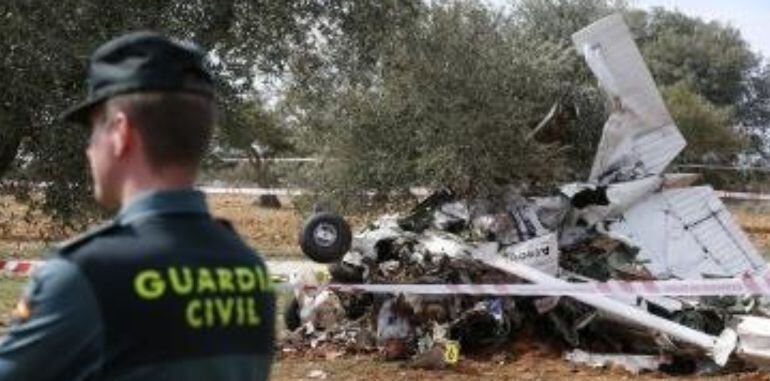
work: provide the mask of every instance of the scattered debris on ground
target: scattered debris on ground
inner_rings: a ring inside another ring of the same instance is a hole
[[[497,195],[482,199],[462,199],[447,189],[438,190],[405,216],[387,215],[369,224],[350,239],[347,225],[330,217],[312,219],[302,234],[303,251],[316,261],[329,263],[332,284],[390,285],[390,292],[348,292],[318,286],[316,274],[296,274],[293,281],[298,285],[286,324],[292,331],[282,343],[282,351],[297,352],[314,348],[335,348],[350,353],[376,353],[384,360],[402,360],[419,369],[442,369],[455,366],[461,354],[487,353],[510,346],[526,332],[534,340],[563,346],[566,360],[591,366],[619,367],[634,373],[652,370],[673,373],[705,374],[733,369],[761,368],[770,362],[770,305],[763,297],[748,295],[682,297],[601,293],[540,296],[521,296],[494,292],[494,285],[530,284],[567,287],[582,282],[678,280],[694,280],[766,274],[766,264],[709,186],[690,187],[696,176],[663,173],[686,144],[666,108],[621,16],[616,15],[600,20],[574,35],[573,40],[610,98],[614,110],[606,124],[588,182],[563,185],[553,196],[537,197],[522,194],[516,187],[501,188]],[[445,285],[448,292],[410,293],[398,291],[402,285]],[[488,293],[451,292],[452,286],[473,284],[491,287]]]

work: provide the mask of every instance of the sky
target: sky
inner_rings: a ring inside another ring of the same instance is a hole
[[[739,29],[744,39],[748,42],[753,50],[758,51],[766,58],[770,57],[770,0],[629,0],[630,5],[636,8],[649,9],[655,6],[659,6],[668,9],[676,9],[686,14],[699,17],[707,21],[715,20],[732,26]]]
[[[762,54],[766,59],[770,57],[770,0],[627,0],[628,4],[634,8],[649,9],[656,6],[672,10],[678,10],[688,15],[699,17],[707,21],[715,20],[724,24],[728,24],[740,30],[742,36],[750,45],[752,49]],[[481,0],[494,7],[503,8],[515,0]]]

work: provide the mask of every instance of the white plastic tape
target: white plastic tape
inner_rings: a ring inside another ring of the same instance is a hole
[[[434,295],[454,294],[475,295],[538,296],[605,295],[634,296],[718,296],[741,295],[770,295],[770,273],[763,275],[746,275],[741,277],[720,279],[631,281],[586,282],[561,284],[340,284],[310,285],[283,283],[275,286],[280,289],[303,289],[318,290],[327,289],[340,292],[395,293]],[[45,261],[0,260],[0,273],[18,276],[28,276]]]
[[[0,260],[0,273],[7,275],[20,276],[27,276],[31,274],[35,269],[41,266],[45,262],[41,261],[31,261],[9,260]]]
[[[770,194],[749,193],[743,192],[716,191],[715,191],[717,197],[721,198],[737,200],[756,201],[770,201]]]
[[[294,284],[282,284],[279,288],[287,289],[298,288],[314,290],[326,289],[339,292],[392,293],[435,295],[451,294],[517,296],[563,296],[586,295],[657,296],[687,296],[770,295],[770,275],[766,276],[745,276],[737,278],[721,279],[646,281],[618,281],[560,284],[332,284],[313,286]]]

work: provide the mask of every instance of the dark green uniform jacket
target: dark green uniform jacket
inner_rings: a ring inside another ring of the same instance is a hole
[[[0,343],[0,380],[188,380],[267,380],[272,358],[274,335],[274,296],[264,262],[229,229],[209,215],[203,194],[190,190],[149,193],[139,197],[123,208],[115,220],[95,231],[61,246],[50,260],[34,274],[20,307],[21,313]]]

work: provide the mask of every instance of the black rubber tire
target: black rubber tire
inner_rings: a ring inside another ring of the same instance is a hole
[[[283,316],[284,323],[286,328],[290,331],[294,331],[301,326],[300,312],[300,308],[298,300],[293,297],[289,304],[286,305]]]
[[[299,235],[299,244],[301,249],[304,254],[314,261],[320,263],[331,263],[338,262],[342,257],[350,248],[352,239],[352,235],[350,227],[346,221],[340,216],[336,214],[327,212],[323,212],[312,215],[305,223]],[[319,237],[319,234],[323,235],[324,233],[328,233],[328,237]],[[329,240],[324,242],[324,238]]]

